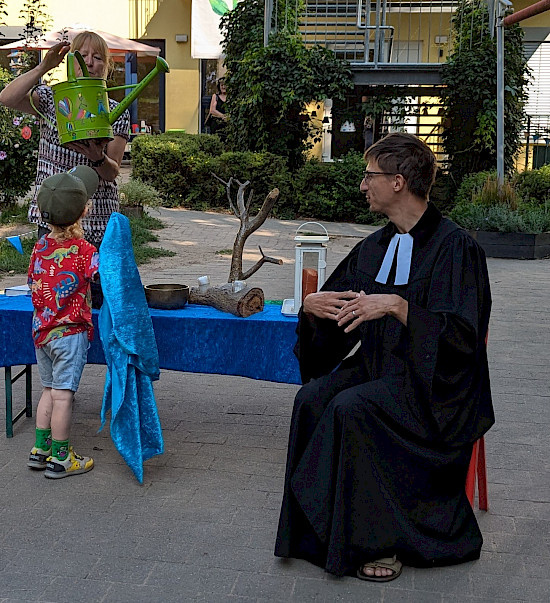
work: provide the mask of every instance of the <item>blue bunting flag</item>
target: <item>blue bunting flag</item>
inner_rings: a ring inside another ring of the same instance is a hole
[[[22,255],[24,254],[23,249],[20,237],[18,236],[9,236],[11,237],[7,237],[7,241]]]

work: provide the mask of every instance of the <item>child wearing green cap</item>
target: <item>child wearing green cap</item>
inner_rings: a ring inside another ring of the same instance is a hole
[[[27,464],[32,469],[45,469],[45,477],[57,479],[86,472],[93,468],[93,459],[76,454],[69,442],[74,394],[77,390],[87,357],[89,342],[93,336],[90,284],[98,275],[98,250],[85,240],[80,220],[87,213],[90,199],[96,191],[99,180],[95,171],[87,166],[79,165],[68,172],[54,175],[44,180],[38,193],[37,201],[43,220],[51,226],[51,232],[38,240],[32,252],[28,275],[34,309],[32,328],[40,377],[43,389],[36,413],[36,439]]]

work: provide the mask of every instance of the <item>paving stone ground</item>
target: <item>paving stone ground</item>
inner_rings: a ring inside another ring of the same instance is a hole
[[[94,456],[97,465],[92,472],[60,481],[48,480],[24,465],[34,437],[33,419],[21,419],[15,426],[13,439],[0,434],[0,507],[3,513],[0,534],[0,601],[73,603],[206,602],[337,602],[478,603],[550,601],[550,419],[549,330],[550,260],[529,261],[488,259],[494,301],[489,338],[490,367],[497,423],[486,437],[490,511],[477,513],[485,539],[481,560],[453,567],[424,570],[405,568],[401,578],[384,586],[348,578],[336,579],[304,561],[281,561],[272,555],[281,497],[290,413],[297,386],[271,383],[236,377],[163,371],[155,389],[167,452],[146,463],[144,485],[139,485],[114,448],[107,428],[98,433],[105,367],[87,365],[75,403],[73,438],[76,449]],[[198,276],[209,274],[213,283],[227,280],[230,259],[215,252],[231,247],[239,221],[229,215],[163,209],[159,213],[167,228],[159,232],[161,245],[179,252],[175,258],[162,258],[139,268],[144,283],[177,281],[194,285]],[[245,257],[245,268],[259,256],[258,243],[267,255],[283,258],[284,266],[266,265],[249,282],[264,289],[267,300],[293,297],[294,232],[301,222],[270,220],[248,240]],[[372,227],[324,223],[331,236],[328,253],[329,272]],[[0,288],[21,282],[21,276],[0,280]],[[41,388],[34,370],[34,403]],[[23,404],[22,384],[15,387],[19,402]]]

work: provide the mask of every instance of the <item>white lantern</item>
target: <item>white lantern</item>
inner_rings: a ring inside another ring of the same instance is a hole
[[[296,243],[295,252],[295,275],[294,298],[283,300],[282,313],[286,315],[297,315],[304,298],[310,293],[318,291],[324,283],[326,278],[326,256],[327,248],[326,244],[329,240],[328,233],[324,226],[316,222],[306,222],[297,229],[294,239]],[[306,225],[316,225],[323,229],[324,233],[311,233],[303,230]]]

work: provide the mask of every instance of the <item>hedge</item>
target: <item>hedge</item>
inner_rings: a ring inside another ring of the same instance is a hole
[[[293,173],[289,171],[285,158],[271,153],[235,152],[223,152],[221,143],[216,136],[204,134],[197,135],[169,133],[150,137],[137,137],[132,144],[133,176],[155,187],[160,193],[166,206],[181,206],[193,209],[229,209],[226,187],[215,176],[226,182],[231,178],[242,183],[248,180],[250,184],[246,191],[246,200],[252,190],[251,208],[253,213],[259,208],[269,191],[276,187],[280,190],[280,196],[271,213],[273,217],[286,219],[313,218],[331,221],[348,221],[371,224],[380,222],[380,216],[370,213],[366,199],[359,188],[365,166],[362,154],[354,151],[334,162],[323,163],[313,159]],[[237,183],[232,191],[232,199],[236,199]]]

